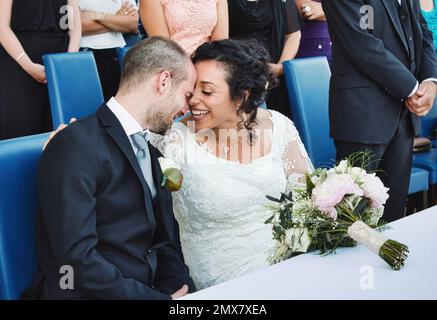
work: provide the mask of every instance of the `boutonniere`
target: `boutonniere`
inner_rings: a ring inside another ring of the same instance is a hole
[[[161,157],[158,160],[163,174],[161,182],[161,187],[165,187],[167,189],[171,192],[178,191],[182,186],[183,176],[180,170],[180,166],[179,166],[173,161],[167,158]]]

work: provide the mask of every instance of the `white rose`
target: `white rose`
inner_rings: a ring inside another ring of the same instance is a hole
[[[367,174],[367,172],[361,168],[357,167],[352,167],[350,170],[350,174],[354,177],[355,181],[362,181]]]
[[[341,160],[339,164],[332,168],[328,170],[328,175],[333,174],[343,174],[347,173],[347,172],[349,168],[348,162],[345,160]]]
[[[389,188],[386,188],[383,184],[381,180],[377,177],[375,173],[370,174],[366,174],[362,179],[363,183],[362,187],[363,193],[366,198],[370,199],[372,204],[372,208],[379,208],[384,205],[389,197],[388,192]]]
[[[293,252],[307,252],[308,248],[311,243],[311,239],[309,235],[308,230],[307,228],[290,228],[285,231],[285,242]]]
[[[158,159],[162,172],[164,172],[168,169],[171,168],[175,168],[179,170],[180,170],[180,166],[176,164],[173,160],[167,159],[169,158],[160,157]]]
[[[160,157],[158,160],[163,174],[162,176],[161,187],[166,187],[168,191],[173,192],[180,190],[183,180],[183,176],[180,170],[180,166],[175,163],[174,161],[167,158]]]

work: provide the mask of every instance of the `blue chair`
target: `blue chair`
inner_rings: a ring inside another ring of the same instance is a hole
[[[413,164],[417,167],[425,169],[429,172],[429,182],[430,186],[429,197],[429,205],[432,206],[437,203],[437,158],[436,139],[433,139],[433,133],[437,128],[437,100],[435,100],[434,105],[430,112],[426,116],[422,118],[421,123],[422,127],[420,136],[425,137],[432,139],[433,148],[429,151],[417,153],[413,155]]]
[[[422,118],[422,127],[421,136],[425,137],[432,139],[433,146],[433,148],[429,151],[414,154],[413,159],[413,164],[418,167],[425,169],[429,172],[429,183],[431,186],[429,194],[429,205],[431,206],[436,204],[437,192],[437,158],[436,139],[433,139],[433,131],[437,129],[437,100],[436,100],[432,109],[426,116]]]
[[[139,34],[123,34],[123,36],[127,46],[132,46],[134,45],[141,40],[141,35]]]
[[[35,234],[36,228],[35,224],[38,207],[37,194],[37,184],[36,180],[37,166],[42,150],[43,143],[48,139],[48,133],[0,141],[0,188],[0,299],[18,299],[23,291],[30,285],[36,269],[36,251]]]
[[[410,183],[408,193],[409,195],[420,192],[427,191],[429,188],[428,179],[429,181],[429,175],[428,171],[415,167],[413,167],[410,179]]]
[[[329,136],[329,115],[328,111],[329,99],[329,84],[331,73],[326,57],[303,58],[283,62],[284,73],[294,122],[300,134],[302,140],[315,167],[330,167],[335,163],[336,155],[336,149],[333,141]]]
[[[52,121],[54,128],[63,123],[68,123],[72,117],[79,118],[95,113],[98,108],[104,101],[101,85],[93,53],[89,51],[75,53],[62,53],[43,55],[43,61],[45,66],[48,83],[48,89],[51,107]]]
[[[420,168],[427,170],[429,173],[429,184],[431,185],[430,189],[429,198],[429,205],[432,206],[436,204],[437,192],[437,148],[433,148],[429,151],[413,154],[413,165]]]
[[[294,121],[299,132],[300,136],[315,167],[331,167],[335,164],[336,154],[335,145],[329,135],[329,84],[331,73],[326,57],[316,57],[312,58],[296,59],[283,62],[285,79]],[[426,192],[428,189],[428,171],[417,168],[413,168],[410,180],[410,194],[418,192]]]
[[[421,122],[422,128],[421,135],[422,137],[426,137],[430,139],[432,139],[433,146],[435,149],[436,145],[436,139],[434,139],[433,133],[437,128],[437,98],[434,103],[434,105],[430,112],[424,117],[423,117]]]
[[[126,45],[128,46],[122,47],[117,49],[117,57],[119,62],[120,68],[122,71],[123,63],[124,59],[127,53],[130,49],[133,46]]]

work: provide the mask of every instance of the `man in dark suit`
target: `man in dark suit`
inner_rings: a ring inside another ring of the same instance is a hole
[[[383,220],[392,221],[403,217],[408,190],[412,159],[412,150],[414,135],[420,132],[420,116],[426,115],[432,107],[437,88],[437,60],[432,45],[432,37],[421,15],[419,1],[407,0],[323,0],[322,3],[332,40],[333,57],[330,90],[330,114],[331,136],[334,140],[337,150],[337,160],[343,159],[350,154],[358,151],[369,150],[373,153],[374,162],[367,167],[371,170],[379,170],[378,174],[386,186],[390,189]]]
[[[155,37],[140,42],[130,50],[125,59],[119,91],[115,97],[98,109],[97,113],[74,123],[58,133],[47,146],[41,160],[39,171],[39,194],[41,210],[38,220],[38,271],[29,294],[45,299],[165,299],[176,298],[196,290],[183,261],[178,234],[178,227],[173,215],[170,193],[160,186],[162,174],[158,161],[159,151],[147,143],[147,130],[163,134],[169,128],[174,118],[187,111],[187,99],[193,91],[196,75],[194,67],[181,48],[171,40]],[[74,276],[74,283],[68,283],[68,276]]]

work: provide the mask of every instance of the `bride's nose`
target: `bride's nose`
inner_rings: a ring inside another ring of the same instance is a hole
[[[199,104],[200,100],[199,97],[198,90],[195,90],[193,94],[189,99],[188,102],[190,106],[194,106],[198,104]]]

